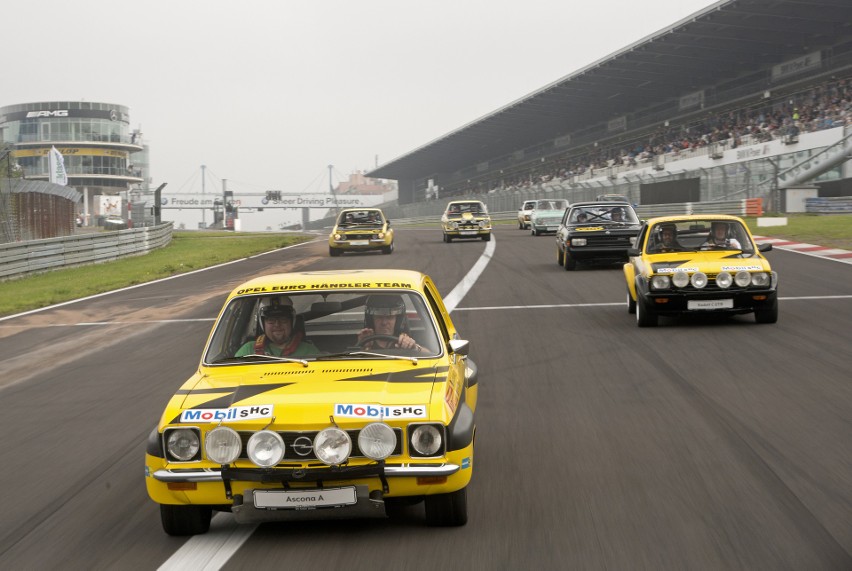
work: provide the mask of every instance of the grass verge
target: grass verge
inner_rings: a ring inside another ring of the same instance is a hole
[[[213,232],[175,232],[171,243],[165,247],[147,254],[105,263],[66,269],[0,282],[0,316],[13,314],[95,294],[184,273],[310,240],[312,236],[288,234]]]

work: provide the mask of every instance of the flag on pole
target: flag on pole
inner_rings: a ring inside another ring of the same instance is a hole
[[[49,182],[58,184],[63,186],[67,186],[68,179],[64,164],[64,159],[60,152],[53,146],[52,146],[49,153]]]

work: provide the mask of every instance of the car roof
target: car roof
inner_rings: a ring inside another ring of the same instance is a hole
[[[593,207],[612,208],[618,206],[624,206],[633,207],[627,202],[607,201],[603,201],[597,200],[599,201],[576,202],[570,205],[571,208],[578,207]]]
[[[694,214],[690,215],[673,215],[651,218],[646,221],[648,226],[664,223],[671,223],[680,222],[716,220],[730,222],[738,222],[746,226],[745,222],[740,218],[736,216],[724,214]]]
[[[241,284],[229,294],[229,299],[234,297],[263,294],[273,295],[306,292],[318,292],[332,290],[343,291],[381,289],[406,289],[422,291],[429,278],[423,273],[411,270],[383,269],[358,269],[352,270],[318,271],[271,274],[257,277]]]
[[[380,208],[363,207],[360,208],[349,208],[341,210],[341,213],[352,212],[382,212]]]
[[[470,204],[474,203],[479,204],[483,204],[483,202],[479,200],[476,200],[473,199],[469,200],[462,200],[450,201],[447,206],[454,204]]]

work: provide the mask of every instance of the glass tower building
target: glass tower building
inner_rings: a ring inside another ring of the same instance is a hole
[[[141,139],[141,133],[131,130],[128,107],[116,104],[81,101],[52,101],[19,104],[0,107],[0,140],[12,146],[14,159],[28,180],[49,180],[49,150],[54,146],[63,156],[65,169],[68,176],[68,185],[87,195],[89,203],[87,210],[91,212],[94,197],[100,195],[122,195],[132,188],[140,186],[148,177],[147,168],[147,148]],[[134,161],[133,156],[139,152],[140,161]]]

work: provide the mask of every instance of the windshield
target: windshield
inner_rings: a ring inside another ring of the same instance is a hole
[[[487,214],[487,209],[483,203],[479,202],[466,202],[462,203],[455,203],[448,205],[447,214],[450,215],[460,215],[465,213],[478,214]]]
[[[554,199],[556,200],[542,200],[538,201],[535,205],[535,210],[564,210],[568,205],[566,200]]]
[[[432,316],[420,293],[407,290],[383,290],[351,292],[301,292],[284,295],[242,296],[231,300],[216,325],[204,358],[204,364],[231,364],[235,362],[268,363],[276,357],[311,361],[316,359],[365,358],[378,356],[435,357],[443,352]],[[271,358],[257,358],[264,355]]]
[[[681,221],[669,221],[655,224],[648,233],[648,238],[646,242],[646,252],[651,253],[722,250],[742,252],[744,254],[753,254],[755,249],[748,233],[740,222],[735,220],[692,219]]]
[[[384,222],[383,217],[381,212],[377,210],[352,210],[341,212],[337,220],[337,226],[382,225]]]
[[[587,205],[572,208],[569,215],[568,222],[575,224],[607,224],[618,223],[626,225],[638,225],[639,221],[632,207],[628,205]]]

